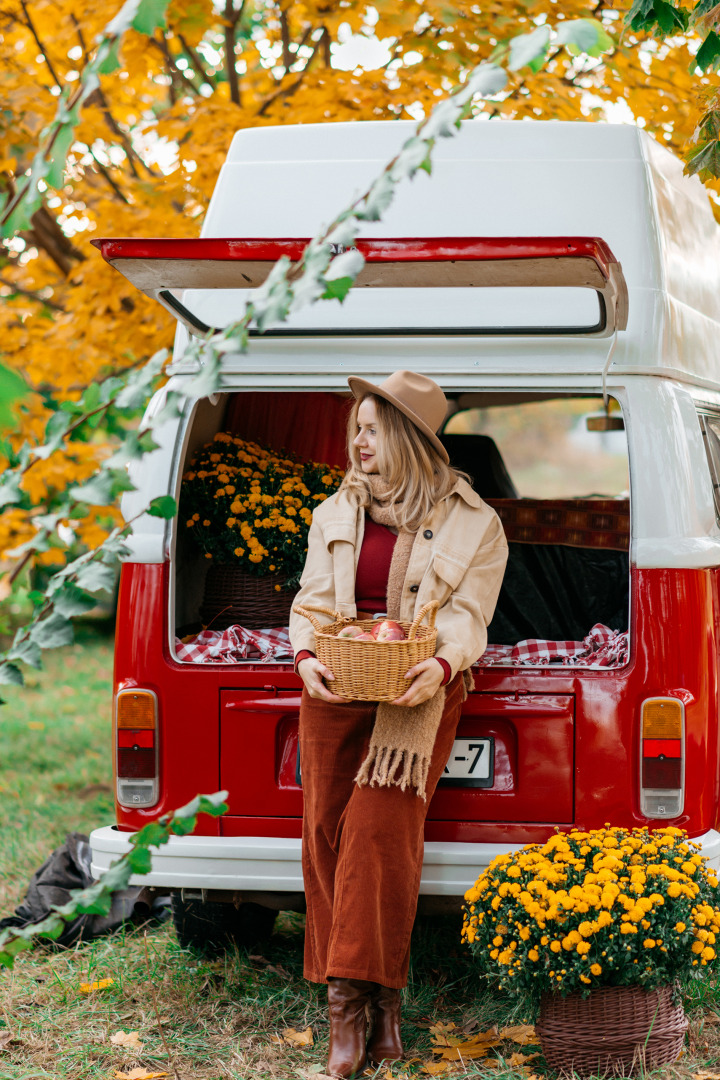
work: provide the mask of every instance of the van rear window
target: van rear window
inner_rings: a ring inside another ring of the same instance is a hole
[[[700,413],[699,418],[712,482],[716,519],[720,525],[720,416]]]

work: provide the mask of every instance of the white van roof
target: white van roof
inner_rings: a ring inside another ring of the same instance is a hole
[[[420,176],[402,186],[382,221],[364,225],[361,237],[462,236],[594,236],[605,240],[621,264],[629,291],[628,332],[620,334],[612,370],[664,374],[720,387],[720,229],[714,218],[705,189],[697,178],[684,177],[682,161],[636,126],[586,122],[477,120],[465,122],[456,138],[439,140],[433,152],[433,177]],[[416,128],[413,121],[344,123],[253,128],[236,133],[205,219],[203,237],[266,237],[311,236],[362,191]],[[603,367],[607,342],[556,340],[561,368]],[[518,341],[476,340],[472,351],[483,367],[511,364],[518,358]],[[337,321],[337,305],[328,304],[329,316]]]
[[[464,122],[457,137],[439,140],[433,151],[433,173],[402,184],[382,221],[364,224],[360,238],[595,237],[605,242],[621,265],[629,294],[628,330],[619,332],[612,372],[664,375],[720,389],[720,232],[701,181],[683,176],[683,163],[638,127],[588,122],[474,120]],[[450,387],[463,374],[510,377],[535,373],[598,377],[608,359],[608,340],[567,331],[588,324],[588,289],[516,288],[479,289],[354,289],[342,307],[337,302],[319,303],[293,316],[289,327],[312,338],[260,337],[251,346],[264,372],[285,371],[292,356],[304,371],[305,358],[326,371],[341,354],[356,371],[392,371],[410,355],[417,370],[447,371]],[[355,122],[251,128],[235,134],[201,230],[203,238],[283,239],[313,236],[366,188],[416,128],[414,121]],[[237,316],[247,293],[236,289],[186,289],[182,302],[211,326],[223,326]],[[457,335],[457,326],[498,327],[498,315],[516,334]],[[418,336],[400,341],[381,336],[412,324]],[[520,329],[545,325],[540,337],[517,336]],[[180,328],[176,356],[187,339]],[[247,373],[248,356],[236,365]],[[422,335],[431,327],[436,336],[429,340]]]

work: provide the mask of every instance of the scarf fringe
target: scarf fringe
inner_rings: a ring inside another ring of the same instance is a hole
[[[410,786],[414,787],[418,796],[426,802],[426,787],[430,762],[429,757],[407,749],[398,749],[391,746],[372,746],[355,778],[355,782],[360,786],[383,787],[398,786],[403,792]]]

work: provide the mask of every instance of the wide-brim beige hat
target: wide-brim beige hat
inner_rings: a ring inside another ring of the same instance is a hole
[[[449,465],[449,457],[445,448],[436,433],[444,421],[448,410],[448,403],[444,393],[438,384],[426,376],[405,369],[394,373],[378,386],[360,377],[352,376],[348,378],[348,383],[355,398],[359,399],[368,394],[381,397],[392,404],[409,419],[426,436],[445,463]]]

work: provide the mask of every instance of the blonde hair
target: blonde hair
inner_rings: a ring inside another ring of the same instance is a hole
[[[355,401],[348,419],[347,438],[349,466],[340,488],[357,499],[359,506],[368,507],[374,498],[369,477],[362,471],[359,450],[354,445],[358,424],[358,411],[363,401],[371,399],[376,405],[378,425],[376,449],[376,459],[379,473],[389,486],[387,500],[396,505],[396,526],[415,533],[437,502],[450,492],[459,478],[470,481],[470,477],[447,465],[428,438],[397,408],[382,397],[369,394]]]

